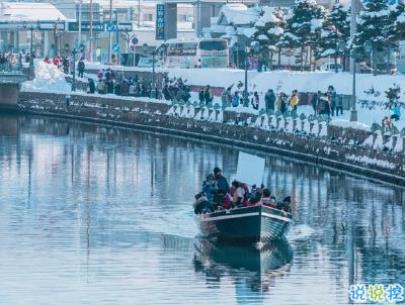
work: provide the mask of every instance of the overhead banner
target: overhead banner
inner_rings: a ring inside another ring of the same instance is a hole
[[[155,28],[156,36],[156,40],[165,40],[165,25],[166,27],[165,20],[165,4],[157,4],[156,7],[156,30]]]
[[[65,30],[65,22],[63,21],[54,22],[50,21],[30,22],[23,22],[13,21],[11,22],[0,22],[0,30],[11,30],[16,31],[23,30],[21,31],[33,30],[48,31],[52,31],[56,30],[61,31]]]
[[[92,30],[95,32],[106,32],[104,31],[113,32],[117,31],[126,32],[130,32],[133,30],[132,27],[132,23],[128,22],[119,22],[117,27],[116,21],[111,23],[109,21],[103,22],[98,21],[94,21],[92,24]],[[69,22],[68,25],[68,31],[70,31],[75,32],[79,30],[79,23],[77,22]],[[90,30],[90,22],[88,21],[83,21],[82,24],[82,29],[80,29],[84,32],[89,32]]]

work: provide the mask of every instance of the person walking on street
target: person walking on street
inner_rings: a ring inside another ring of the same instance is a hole
[[[270,89],[266,92],[265,97],[265,106],[266,112],[273,111],[274,111],[275,107],[275,105],[276,97],[273,90],[271,89]]]
[[[289,104],[292,113],[296,113],[297,112],[297,108],[299,103],[298,91],[297,90],[293,90],[289,100]]]
[[[342,114],[343,116],[343,100],[341,96],[337,96],[337,94],[335,98],[336,104],[336,116],[338,116],[340,111],[341,116]]]
[[[85,65],[83,59],[80,59],[79,63],[78,64],[78,76],[79,78],[83,78],[85,69]]]
[[[232,107],[236,108],[237,107],[238,107],[240,103],[240,99],[238,91],[235,91],[233,96],[232,99]]]
[[[328,88],[328,89],[327,93],[330,105],[331,111],[331,115],[333,116],[335,115],[336,105],[336,92],[333,86],[331,84]]]
[[[287,95],[285,93],[281,92],[280,93],[277,99],[276,103],[277,111],[281,112],[283,114],[285,113],[287,109],[287,105],[286,101],[287,99]]]
[[[331,112],[330,102],[326,93],[324,95],[320,97],[319,102],[318,108],[318,112],[320,116],[327,116],[329,119]]]
[[[259,96],[257,91],[255,91],[251,100],[251,102],[253,109],[258,110],[259,108]]]
[[[209,85],[208,84],[205,88],[204,92],[204,96],[205,100],[207,106],[210,105],[213,100],[213,98],[211,90]]]
[[[316,116],[320,113],[318,112],[319,108],[320,99],[322,95],[321,91],[318,91],[318,92],[314,94],[311,100],[311,103],[314,111],[314,115]]]

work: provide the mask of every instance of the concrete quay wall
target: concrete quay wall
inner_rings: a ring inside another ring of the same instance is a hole
[[[179,136],[191,139],[200,140],[258,150],[265,152],[274,153],[301,161],[315,163],[333,169],[397,185],[405,186],[405,156],[404,151],[395,153],[363,147],[346,139],[336,138],[336,134],[342,135],[347,134],[357,139],[363,139],[372,133],[353,130],[337,130],[335,126],[328,127],[328,135],[322,137],[302,132],[291,133],[279,129],[275,130],[268,130],[256,127],[247,122],[256,122],[257,116],[250,114],[244,114],[240,116],[231,111],[223,111],[224,122],[215,122],[193,118],[180,117],[167,114],[172,106],[171,104],[131,99],[124,99],[100,96],[72,95],[67,99],[65,94],[30,92],[21,92],[19,98],[18,111],[23,113],[82,120],[91,122]],[[237,126],[235,120],[240,121]]]

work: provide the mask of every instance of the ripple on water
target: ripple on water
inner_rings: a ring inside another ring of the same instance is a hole
[[[291,194],[296,202],[294,218],[296,224],[290,230],[287,243],[244,247],[219,245],[201,241],[191,206],[194,194],[199,188],[203,178],[216,165],[222,167],[227,176],[235,175],[238,150],[234,147],[223,147],[155,135],[41,118],[17,117],[0,117],[0,304],[14,305],[95,304],[215,304],[346,305],[348,301],[347,289],[351,283],[380,282],[405,282],[405,260],[403,254],[405,219],[403,190],[328,171],[312,165],[305,165],[267,154],[265,183],[279,198]],[[1,136],[5,130],[15,132],[14,136]]]

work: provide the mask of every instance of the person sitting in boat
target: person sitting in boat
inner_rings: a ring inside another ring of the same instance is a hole
[[[254,183],[254,185],[252,185],[252,190],[249,197],[248,204],[249,206],[255,205],[260,202],[261,198],[262,198],[262,194],[264,186],[262,184],[261,187],[257,187]]]
[[[213,170],[216,183],[216,189],[214,193],[213,194],[213,201],[217,206],[222,205],[223,205],[226,199],[226,195],[229,191],[229,185],[227,179],[222,175],[222,171],[220,168],[216,167]]]
[[[211,204],[206,197],[203,192],[201,192],[195,195],[195,201],[193,205],[194,209],[194,213],[197,214],[208,213],[213,211],[212,205]]]
[[[213,195],[217,190],[217,183],[214,175],[213,174],[209,174],[206,178],[206,179],[203,183],[202,187],[202,191],[205,195],[206,196],[208,201],[211,202],[213,201]]]
[[[268,188],[264,188],[262,192],[262,198],[261,196],[260,204],[273,208],[278,208],[277,204],[274,197],[272,196],[270,191]]]
[[[291,196],[288,196],[284,198],[282,202],[280,202],[277,204],[277,208],[286,212],[291,213]]]
[[[225,194],[229,191],[229,184],[226,178],[223,176],[221,168],[215,167],[213,171],[214,172],[214,176],[216,181],[218,190]]]
[[[242,207],[246,205],[246,191],[244,187],[243,188],[243,184],[235,180],[232,183],[233,192],[233,196],[232,200],[235,207]]]

